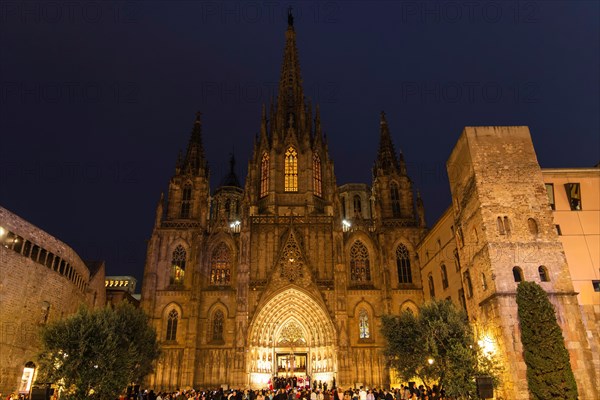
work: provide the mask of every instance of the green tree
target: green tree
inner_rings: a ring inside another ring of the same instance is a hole
[[[565,346],[564,340],[561,329],[557,322],[555,312],[545,291],[536,283],[523,281],[518,286],[516,299],[521,330],[521,339],[523,346],[525,362],[527,366],[527,378],[530,393],[534,399],[548,399],[552,398],[569,399],[578,399],[577,387],[570,363],[569,354]]]
[[[484,357],[474,340],[474,336],[465,312],[446,300],[441,301],[435,300],[421,305],[417,316],[407,309],[399,316],[383,316],[382,332],[386,340],[385,353],[389,360],[390,364],[404,381],[409,381],[417,377],[430,389],[435,385],[444,389],[447,395],[458,397],[465,397],[476,393],[475,377],[481,375],[491,375],[496,381],[500,371],[497,362],[487,356],[485,362],[480,362]]]
[[[37,381],[54,382],[65,389],[63,396],[67,399],[82,399],[86,398],[99,399],[114,398],[131,383],[139,383],[152,369],[152,365],[160,353],[155,331],[148,323],[146,315],[140,310],[129,304],[124,304],[112,309],[108,307],[93,311],[83,307],[79,309],[78,313],[66,319],[49,324],[42,331],[42,351],[39,356],[40,374]]]

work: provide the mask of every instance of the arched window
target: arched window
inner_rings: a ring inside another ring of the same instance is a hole
[[[523,280],[523,272],[521,268],[517,266],[513,267],[513,273],[514,281],[517,282],[522,282]]]
[[[261,165],[261,180],[260,193],[260,197],[263,197],[267,195],[269,187],[269,155],[266,153],[264,153],[262,158]]]
[[[487,286],[487,281],[486,277],[484,273],[481,273],[481,275],[482,287],[484,291],[487,290],[488,284]]]
[[[362,339],[368,339],[371,337],[370,334],[369,319],[367,311],[364,308],[359,311],[359,338]]]
[[[186,261],[186,252],[180,244],[172,253],[172,259],[171,276],[170,283],[179,285],[183,284],[185,275]]]
[[[222,341],[223,339],[223,334],[224,316],[223,312],[221,310],[217,310],[214,315],[213,317],[212,330],[212,337],[213,341]]]
[[[350,263],[351,281],[354,283],[362,283],[371,281],[371,274],[369,262],[369,255],[368,251],[366,247],[361,241],[357,240],[352,246],[350,252]]]
[[[357,216],[361,216],[362,214],[361,199],[359,195],[355,195],[353,198],[354,215]]]
[[[528,227],[531,234],[536,235],[538,234],[538,226],[536,220],[532,218],[528,218]]]
[[[167,319],[166,341],[172,341],[176,340],[178,321],[179,315],[177,311],[173,309],[169,313]]]
[[[548,282],[550,281],[548,271],[546,267],[542,265],[538,267],[538,270],[541,282]]]
[[[508,234],[509,236],[511,231],[509,218],[506,216],[504,216],[504,228],[506,232],[507,236]]]
[[[501,217],[497,217],[497,223],[498,233],[501,235],[505,235],[506,233],[504,226],[504,225],[503,221]]]
[[[435,289],[433,277],[431,274],[428,277],[429,290],[430,296],[431,298],[435,298]]]
[[[390,190],[391,200],[393,215],[394,218],[398,218],[401,216],[400,207],[400,199],[399,195],[398,186],[395,182],[392,182],[390,186]]]
[[[318,154],[314,154],[313,159],[313,177],[314,195],[321,197],[322,195],[322,179],[321,166],[321,162],[320,158]]]
[[[185,184],[183,189],[181,207],[180,218],[189,218],[190,216],[191,205],[192,195],[192,188],[190,184]]]
[[[473,288],[469,270],[468,272],[467,270],[463,275],[466,286],[467,292],[467,298],[471,298],[473,295]]]
[[[401,244],[396,248],[396,256],[397,268],[399,283],[412,283],[412,274],[410,260],[410,256],[408,250],[405,245]]]
[[[290,146],[285,154],[285,192],[298,192],[298,168],[297,153],[295,149]]]
[[[441,271],[442,285],[443,289],[447,289],[448,287],[448,281],[447,270],[445,264],[442,264],[441,267]]]
[[[228,285],[231,283],[231,258],[230,251],[227,245],[221,243],[213,252],[211,261],[210,284],[219,286]]]

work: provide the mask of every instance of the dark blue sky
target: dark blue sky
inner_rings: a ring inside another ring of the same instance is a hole
[[[240,178],[244,178],[254,136],[258,132],[261,103],[268,102],[279,79],[288,5],[293,5],[305,94],[321,106],[322,124],[328,140],[338,183],[371,181],[370,173],[378,145],[380,110],[385,110],[396,147],[403,149],[411,178],[422,193],[430,226],[450,203],[444,164],[464,125],[529,125],[541,167],[588,167],[600,161],[599,1],[383,2],[125,2],[70,2],[4,1],[0,5],[0,204],[71,245],[84,258],[107,260],[107,274],[133,274],[141,281],[146,241],[150,237],[156,202],[172,176],[178,151],[185,148],[197,109],[203,112],[203,136],[214,188],[228,169],[228,154],[235,148]]]

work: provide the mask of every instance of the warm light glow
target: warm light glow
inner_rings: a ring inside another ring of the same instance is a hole
[[[0,237],[4,236],[6,234],[6,230],[2,227],[0,225]]]
[[[342,222],[343,226],[348,228],[351,227],[351,223],[348,221],[344,219]]]
[[[496,347],[494,341],[494,340],[489,334],[485,334],[482,338],[482,339],[478,341],[478,344],[484,353],[484,354],[488,355],[492,354],[496,352]]]
[[[434,359],[430,358],[427,360],[429,365],[432,365],[434,363]]]
[[[19,393],[29,393],[34,373],[34,368],[26,367],[23,370],[23,372],[19,389]]]

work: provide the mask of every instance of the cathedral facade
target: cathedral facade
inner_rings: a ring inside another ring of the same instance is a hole
[[[566,214],[555,208],[553,184],[545,183],[527,127],[466,127],[447,164],[453,204],[429,231],[426,227],[423,203],[413,188],[402,154],[395,151],[385,114],[381,113],[379,148],[374,160],[371,186],[355,183],[338,186],[321,124],[318,104],[314,109],[304,98],[294,26],[289,18],[277,101],[262,109],[261,122],[243,187],[235,174],[233,158],[230,172],[212,194],[202,140],[202,120],[197,115],[185,155],[179,159],[165,199],[161,195],[147,252],[141,303],[158,333],[164,352],[147,384],[157,390],[222,386],[265,388],[281,377],[323,385],[385,387],[396,383],[382,353],[385,343],[380,331],[380,317],[416,307],[431,298],[448,298],[465,309],[482,345],[491,342],[505,368],[500,397],[529,399],[515,299],[516,287],[521,280],[537,280],[552,298],[563,332],[582,399],[597,398],[600,333],[600,282],[598,274],[599,219],[598,168],[586,171],[590,185],[581,183],[581,173],[561,175],[575,219],[591,221],[578,245],[560,238],[557,221]],[[590,248],[590,261],[577,258],[583,242]],[[589,211],[581,211],[581,186],[588,194]],[[537,258],[521,257],[524,249]]]
[[[421,281],[415,259],[415,247],[425,234],[425,219],[421,199],[415,200],[402,155],[395,152],[385,116],[382,112],[380,145],[373,171],[372,191],[366,184],[337,185],[326,139],[322,132],[318,105],[314,113],[304,97],[293,21],[288,26],[277,102],[263,109],[260,129],[243,188],[232,170],[212,196],[202,141],[200,115],[195,121],[187,151],[179,161],[169,185],[168,197],[158,203],[155,226],[149,243],[142,292],[142,307],[149,313],[162,340],[164,354],[149,384],[155,388],[202,387],[226,385],[264,387],[271,378],[293,376],[323,383],[382,385],[389,384],[390,375],[381,351],[384,343],[377,326],[378,317],[400,303],[413,308],[422,301]]]

